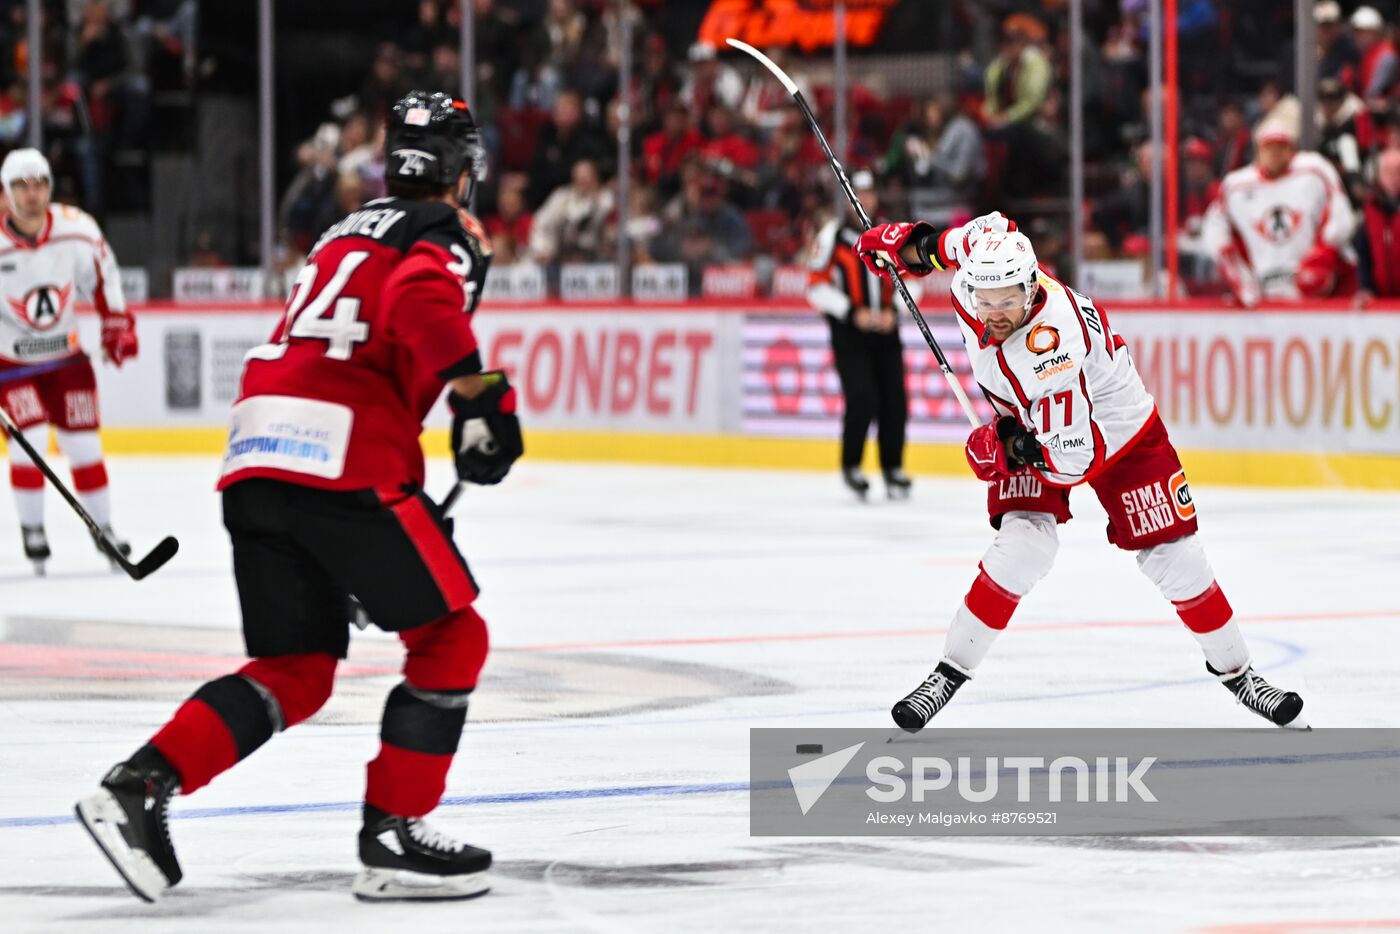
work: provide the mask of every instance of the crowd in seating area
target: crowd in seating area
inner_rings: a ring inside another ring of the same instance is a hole
[[[146,173],[122,169],[143,168],[153,132],[152,95],[159,91],[190,87],[198,0],[42,0],[39,54],[43,148],[54,170],[57,200],[78,204],[97,216],[145,204]],[[0,0],[0,152],[28,144],[29,21],[27,0]]]

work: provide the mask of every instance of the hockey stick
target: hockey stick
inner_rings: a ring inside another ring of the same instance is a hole
[[[142,580],[168,562],[178,551],[179,543],[173,536],[167,536],[140,561],[134,564],[109,541],[104,532],[57,476],[48,464],[33,447],[5,410],[0,406],[0,426],[8,433],[10,441],[18,444],[84,523],[102,551],[130,577],[134,580]]]
[[[846,173],[821,129],[808,103],[793,81],[775,63],[759,50],[744,42],[731,38],[726,40],[729,45],[750,55],[771,72],[783,85],[796,102],[821,146],[847,199],[855,211],[864,229],[869,230],[873,224],[851,185]],[[982,424],[959,381],[953,372],[904,282],[896,271],[890,270],[890,276],[896,290],[910,312],[937,361],[948,384],[972,426],[977,427]]]

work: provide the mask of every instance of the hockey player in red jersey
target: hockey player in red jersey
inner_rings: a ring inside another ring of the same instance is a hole
[[[75,490],[86,510],[123,554],[131,549],[111,534],[108,482],[99,435],[99,411],[93,368],[78,339],[76,304],[80,298],[93,302],[102,320],[102,351],[106,360],[117,366],[136,356],[138,347],[133,318],[125,306],[116,259],[93,218],[75,207],[51,203],[52,175],[47,159],[35,148],[10,151],[0,168],[8,209],[0,226],[0,397],[0,403],[36,450],[47,449],[49,424],[56,428],[59,445],[69,462]],[[10,473],[25,553],[41,576],[51,552],[44,527],[44,481],[42,473],[18,444],[9,447]]]
[[[1253,670],[1245,641],[1198,539],[1196,510],[1176,451],[1124,343],[1096,303],[1039,269],[1031,241],[1001,214],[990,214],[941,234],[925,223],[883,224],[864,233],[854,249],[869,267],[921,275],[955,268],[950,295],[975,377],[998,416],[970,433],[965,452],[975,476],[988,483],[988,514],[996,535],[982,559],[977,576],[949,626],[942,659],[926,680],[892,709],[896,724],[910,732],[920,730],[973,674],[1023,598],[1050,569],[1058,547],[1057,525],[1070,520],[1069,489],[1084,483],[1092,488],[1107,512],[1109,543],[1133,553],[1142,572],[1154,583],[1201,646],[1208,668],[1246,708],[1279,726],[1305,728],[1300,695],[1275,688]]]
[[[419,440],[423,420],[446,385],[454,417],[453,443],[459,477],[470,483],[498,483],[523,451],[513,391],[501,372],[484,373],[470,323],[491,254],[479,226],[462,207],[483,160],[478,131],[464,102],[415,90],[392,108],[385,145],[388,197],[369,202],[326,231],[311,252],[270,342],[249,352],[232,421],[220,486],[251,663],[200,687],[146,745],[107,774],[98,793],[78,803],[78,816],[136,895],[152,901],[182,878],[164,816],[171,795],[196,791],[279,732],[316,714],[331,693],[337,662],[347,654],[347,600],[352,594],[381,628],[398,633],[405,647],[404,679],[386,699],[379,755],[369,763],[354,894],[361,899],[466,898],[486,892],[490,852],[448,838],[422,820],[439,802],[487,648],[487,627],[472,605],[479,589],[435,507],[423,494],[424,466]]]

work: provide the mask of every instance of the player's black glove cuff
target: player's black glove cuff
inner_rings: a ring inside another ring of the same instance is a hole
[[[936,258],[939,233],[936,228],[925,222],[920,221],[915,223],[907,241],[915,245],[918,262],[906,264],[910,271],[918,275],[926,275],[941,267]]]
[[[1002,416],[996,423],[997,436],[1005,443],[1008,466],[1015,471],[1029,466],[1046,469],[1042,447],[1033,433],[1022,427],[1013,416]]]
[[[512,465],[524,453],[522,433],[516,413],[516,394],[502,371],[492,371],[482,374],[488,386],[472,400],[451,392],[447,396],[453,415],[451,443],[458,475],[463,481],[481,485],[492,485],[500,482],[508,473]]]

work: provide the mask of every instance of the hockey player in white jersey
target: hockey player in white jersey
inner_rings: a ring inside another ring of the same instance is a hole
[[[136,355],[138,347],[133,318],[125,306],[117,263],[98,225],[89,215],[72,206],[51,203],[52,175],[46,159],[37,149],[17,149],[8,154],[0,168],[8,209],[0,225],[0,390],[0,403],[37,451],[47,448],[49,423],[54,424],[60,446],[71,467],[74,488],[86,510],[124,553],[130,548],[111,534],[108,483],[99,435],[98,403],[93,367],[79,342],[75,305],[80,298],[92,302],[102,319],[102,348],[105,359],[117,366]],[[18,444],[9,445],[10,473],[26,554],[41,576],[50,550],[44,527],[44,481],[41,473]]]
[[[1001,214],[991,214],[940,234],[926,223],[884,224],[865,232],[854,248],[868,267],[921,275],[952,267],[951,297],[975,377],[999,416],[971,433],[965,453],[973,472],[988,484],[988,514],[996,536],[980,562],[979,573],[950,624],[941,661],[921,685],[893,707],[892,716],[904,730],[919,731],[972,675],[1027,593],[1051,568],[1058,546],[1057,525],[1070,520],[1069,489],[1087,483],[1109,514],[1108,541],[1134,554],[1140,569],[1169,601],[1202,648],[1208,669],[1250,710],[1280,726],[1305,728],[1300,695],[1273,687],[1252,669],[1248,648],[1198,539],[1196,512],[1181,464],[1124,342],[1095,303],[1039,269],[1031,241]]]
[[[1356,219],[1341,180],[1333,165],[1320,153],[1296,150],[1296,134],[1286,123],[1266,119],[1255,133],[1256,162],[1229,173],[1221,183],[1217,197],[1207,209],[1202,228],[1203,244],[1236,298],[1244,307],[1254,307],[1263,299],[1291,300],[1351,295],[1356,289],[1355,255],[1351,242]]]

